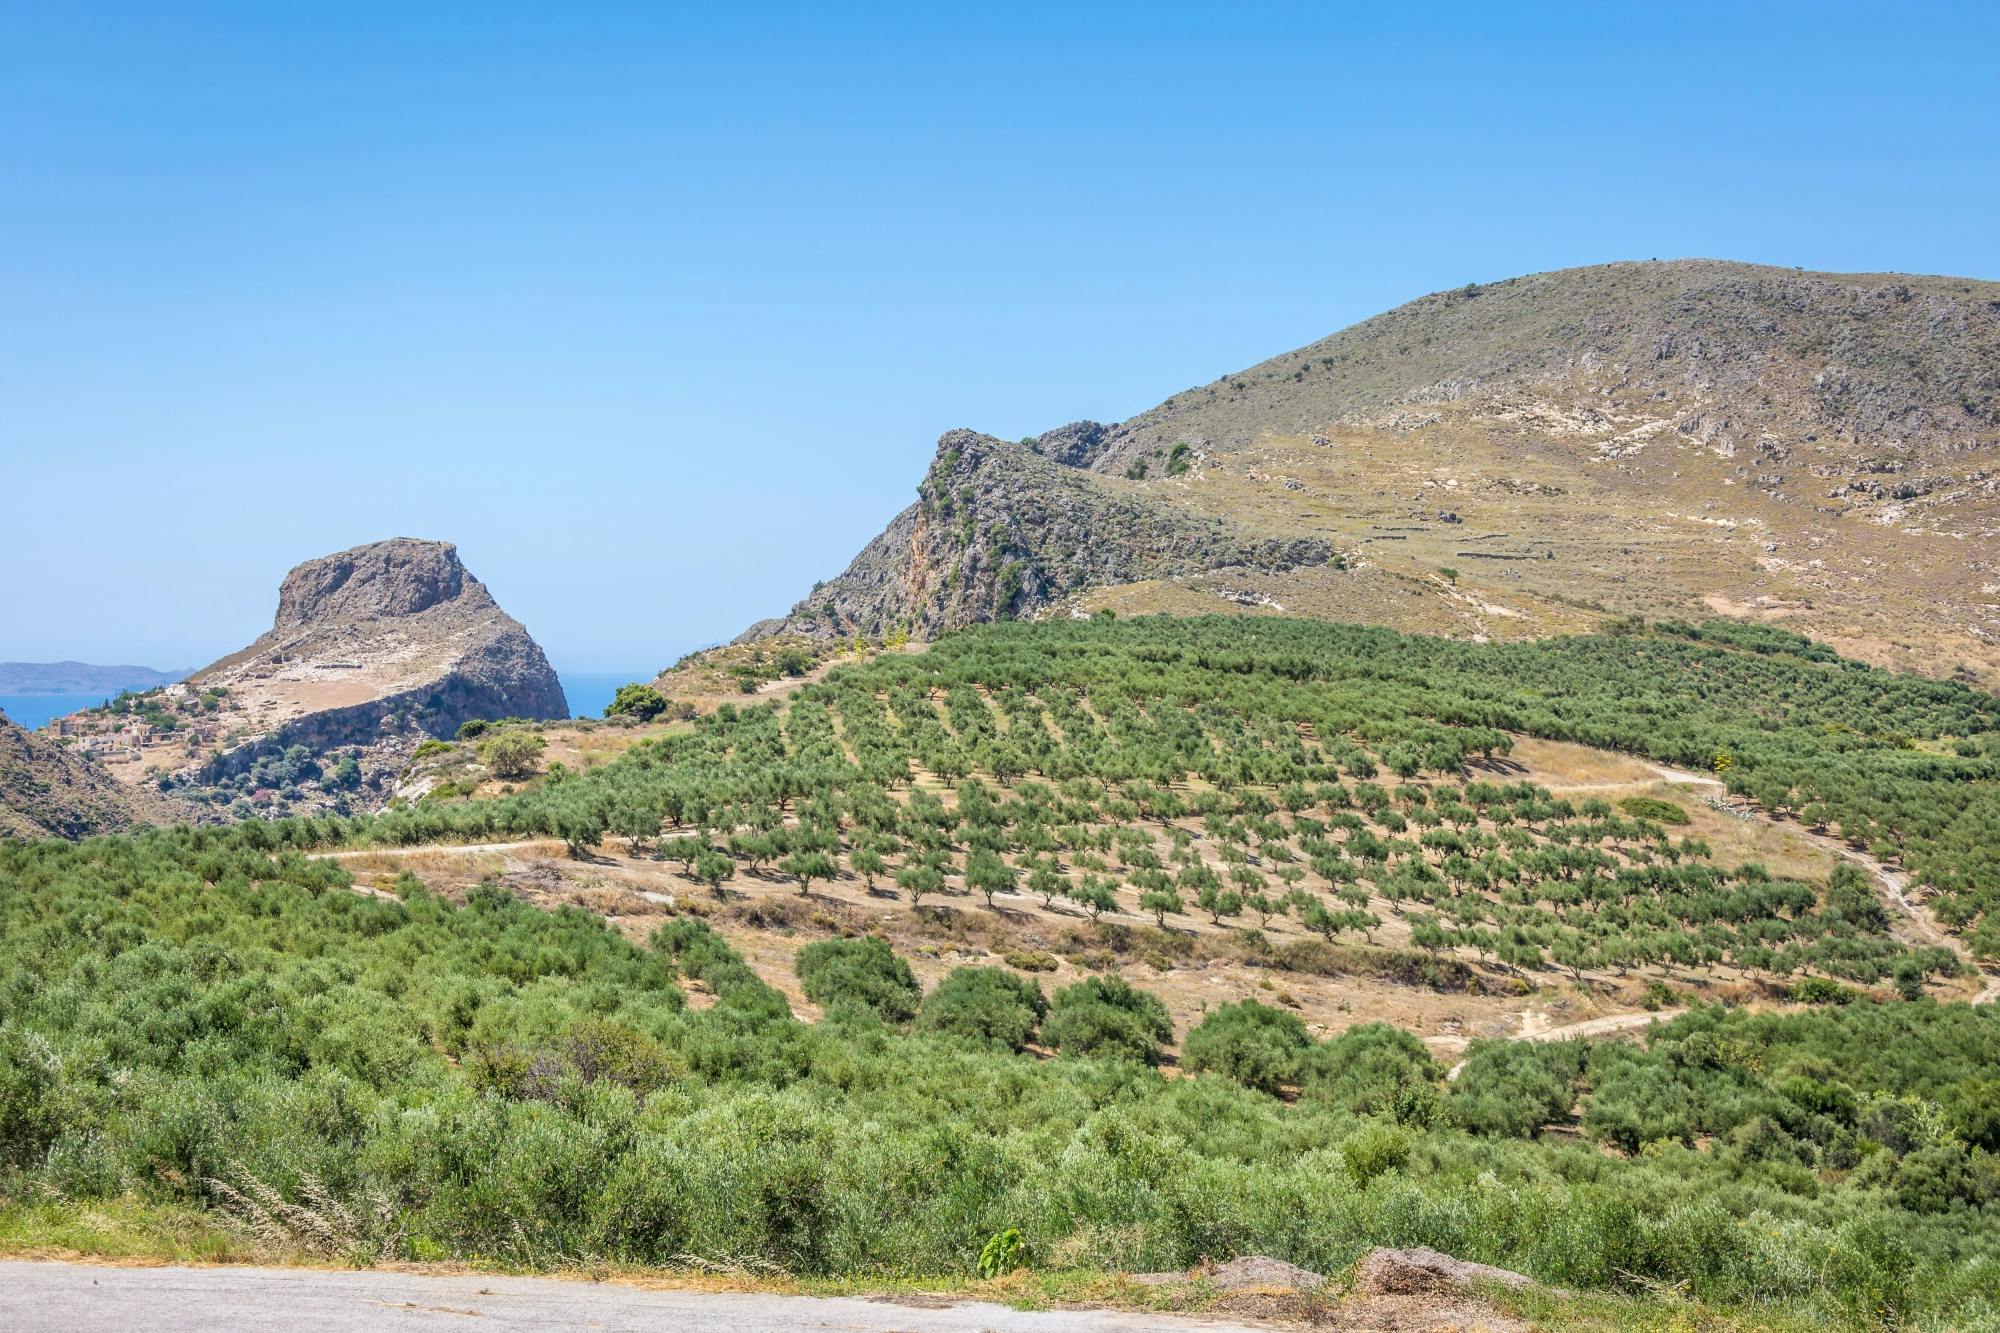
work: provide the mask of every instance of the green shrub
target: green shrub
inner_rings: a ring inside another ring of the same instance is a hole
[[[1826,977],[1804,977],[1793,984],[1790,991],[1792,1000],[1799,1003],[1819,1005],[1846,1005],[1858,998],[1858,992]]]
[[[1499,1040],[1474,1042],[1449,1094],[1450,1110],[1458,1122],[1477,1134],[1513,1138],[1530,1138],[1544,1126],[1567,1118],[1575,1102],[1587,1047],[1581,1042],[1537,1042]]]
[[[694,917],[677,917],[656,930],[649,941],[652,948],[672,960],[680,974],[700,982],[732,1013],[759,1021],[791,1020],[792,1012],[783,994],[767,984],[704,922]]]
[[[1030,950],[1026,951],[1011,951],[1002,956],[1009,966],[1028,972],[1053,972],[1059,967],[1059,961],[1055,955],[1043,950]]]
[[[918,1026],[920,1030],[950,1034],[1015,1051],[1023,1050],[1032,1039],[1037,1026],[1047,1012],[1047,1003],[1038,985],[999,967],[960,967],[949,973],[923,1001]]]
[[[1390,1170],[1403,1168],[1409,1162],[1415,1141],[1412,1131],[1379,1122],[1365,1125],[1341,1142],[1339,1151],[1348,1173],[1356,1186],[1364,1188],[1377,1177]]]
[[[612,702],[604,709],[604,717],[629,716],[641,722],[649,721],[668,711],[672,703],[655,687],[649,684],[633,683],[619,687]]]
[[[1436,1084],[1442,1074],[1421,1040],[1408,1031],[1382,1023],[1359,1024],[1313,1048],[1302,1062],[1302,1082],[1307,1095],[1325,1100],[1359,1114],[1382,1115],[1428,1123],[1436,1106]]]
[[[540,758],[546,747],[545,737],[528,731],[506,731],[482,740],[478,746],[478,758],[496,778],[519,779],[533,775],[537,770]]]
[[[795,969],[807,998],[829,1010],[847,1007],[866,1010],[888,1024],[906,1023],[917,1015],[921,990],[906,961],[895,954],[885,939],[875,936],[856,939],[830,939],[807,945],[796,956]]]
[[[1680,826],[1690,824],[1690,817],[1684,808],[1673,802],[1649,796],[1631,796],[1620,800],[1617,805],[1627,815],[1665,825]]]
[[[979,1276],[984,1279],[998,1278],[1021,1267],[1026,1263],[1025,1245],[1018,1229],[1010,1227],[991,1236],[981,1249],[976,1266]]]
[[[1043,1028],[1044,1040],[1064,1055],[1119,1059],[1154,1065],[1163,1057],[1162,1045],[1173,1038],[1172,1023],[1164,1004],[1156,997],[1115,976],[1089,977],[1056,992]]]
[[[1297,1081],[1312,1041],[1300,1016],[1250,999],[1218,1007],[1190,1031],[1182,1047],[1182,1066],[1191,1071],[1216,1071],[1254,1090],[1275,1094],[1281,1085]]]

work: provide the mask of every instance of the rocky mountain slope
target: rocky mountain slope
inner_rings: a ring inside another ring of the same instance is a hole
[[[0,837],[33,838],[51,836],[77,838],[127,829],[142,823],[165,822],[183,813],[148,791],[125,787],[84,757],[50,739],[32,734],[0,714]]]
[[[820,588],[786,620],[761,623],[742,637],[759,638],[787,630],[877,636],[901,626],[924,636],[963,624],[1026,613],[1079,588],[1183,576],[1227,565],[1279,572],[1329,561],[1334,551],[1323,537],[1266,532],[1232,519],[1157,504],[1138,486],[1083,470],[1090,439],[1102,429],[1086,423],[1052,434],[1040,449],[962,430],[946,433],[915,504],[899,514],[843,575]]]
[[[522,625],[504,612],[448,543],[395,538],[304,562],[282,581],[274,627],[248,647],[191,675],[190,690],[225,689],[243,727],[255,738],[321,749],[373,741],[388,731],[448,736],[467,719],[516,716],[541,719],[567,717],[568,707],[560,682],[543,653]]]
[[[2000,285],[1961,278],[1823,274],[1711,261],[1613,263],[1429,295],[1299,350],[1182,393],[1122,424],[1079,423],[1017,445],[958,431],[944,437],[917,499],[842,574],[752,633],[873,634],[901,626],[921,635],[984,619],[1094,611],[1280,611],[1474,637],[1515,637],[1583,627],[1613,616],[1734,616],[1776,621],[1882,665],[2000,680]]]

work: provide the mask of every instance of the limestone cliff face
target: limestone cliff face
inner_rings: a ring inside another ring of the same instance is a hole
[[[450,544],[397,539],[361,547],[300,564],[283,580],[273,633],[301,631],[338,623],[416,616],[454,601],[462,611],[482,612],[498,610],[486,588],[468,574]]]
[[[191,689],[223,688],[257,745],[237,747],[211,763],[224,766],[270,744],[304,744],[316,749],[371,742],[392,734],[451,735],[465,720],[514,716],[547,719],[567,717],[568,705],[556,673],[524,627],[502,610],[449,543],[394,538],[309,561],[290,571],[281,586],[273,628],[245,649],[194,674]]]
[[[895,517],[838,578],[824,584],[783,618],[754,625],[744,640],[780,633],[877,636],[902,628],[922,638],[975,622],[1027,617],[1076,590],[1239,567],[1276,571],[1329,561],[1333,548],[1321,538],[1263,533],[1141,494],[1134,483],[1089,472],[1105,430],[1094,423],[1076,423],[1024,445],[958,429],[943,435],[916,502]]]
[[[0,837],[50,837],[79,838],[124,830],[145,823],[163,823],[186,814],[147,790],[126,788],[83,756],[50,739],[30,733],[0,714]]]

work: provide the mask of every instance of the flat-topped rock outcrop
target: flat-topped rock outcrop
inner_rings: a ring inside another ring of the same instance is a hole
[[[562,718],[569,707],[556,673],[525,628],[502,610],[486,587],[464,567],[453,544],[394,538],[308,561],[294,568],[282,582],[273,627],[249,646],[193,674],[190,690],[225,690],[237,729],[256,741],[307,745],[315,749],[373,742],[387,735],[418,733],[446,737],[471,718]]]

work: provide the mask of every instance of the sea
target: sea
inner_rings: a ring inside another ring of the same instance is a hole
[[[617,673],[564,671],[557,669],[572,716],[600,718],[620,687],[635,682],[651,683],[657,673],[651,671]]]
[[[643,671],[620,673],[558,671],[573,716],[600,718],[620,686],[637,681],[651,682],[655,672]],[[31,730],[38,729],[52,719],[107,702],[109,696],[98,694],[31,694],[27,695],[0,695],[0,711],[17,724]]]
[[[31,730],[38,729],[54,718],[107,702],[110,696],[102,694],[29,694],[25,695],[0,695],[0,711],[18,725]]]

